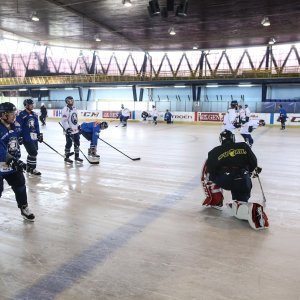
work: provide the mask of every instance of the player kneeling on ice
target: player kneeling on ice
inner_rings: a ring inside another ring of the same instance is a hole
[[[251,178],[251,174],[255,174],[257,178],[262,169],[257,166],[257,159],[255,155],[247,144],[243,142],[235,143],[234,135],[228,130],[224,130],[220,135],[220,139],[221,145],[214,148],[208,153],[208,158],[203,168],[202,177],[202,182],[207,198],[203,201],[202,205],[220,208],[223,206],[223,193],[222,189],[231,191],[233,202],[228,205],[235,217],[242,220],[247,220],[252,228],[256,230],[267,228],[269,226],[268,219],[261,204],[257,203],[247,203],[251,195],[252,183]]]
[[[97,122],[88,122],[82,123],[80,127],[81,133],[89,142],[90,140],[90,147],[88,151],[88,155],[94,159],[98,160],[101,158],[100,157],[97,153],[97,145],[100,134],[100,131],[108,128],[108,123],[106,122],[99,122],[95,121]]]

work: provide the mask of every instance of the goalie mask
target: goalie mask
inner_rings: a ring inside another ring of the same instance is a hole
[[[265,126],[265,122],[262,118],[260,121],[259,119],[259,126]]]
[[[219,138],[220,142],[222,145],[226,143],[234,143],[235,141],[235,136],[232,132],[228,130],[224,130],[224,131],[220,133],[220,137]]]

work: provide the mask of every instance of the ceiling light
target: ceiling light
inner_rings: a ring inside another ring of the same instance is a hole
[[[174,27],[173,26],[169,28],[168,33],[171,35],[176,35],[176,33]]]
[[[276,43],[276,39],[273,37],[271,38],[270,39],[268,43],[270,45],[272,45]]]
[[[253,85],[249,83],[242,83],[237,85],[239,86],[237,87],[252,87]]]
[[[101,37],[100,39],[99,35],[95,35],[95,37],[94,37],[96,42],[101,42]]]
[[[198,48],[199,47],[195,45],[194,47],[193,45],[193,50],[197,50]]]
[[[214,88],[218,87],[218,84],[209,84],[205,86],[208,88]]]
[[[157,0],[152,0],[148,2],[150,3],[149,4],[148,8],[150,16],[156,16],[160,14],[160,9],[159,4]]]
[[[177,6],[176,12],[176,16],[185,17],[187,16],[188,2],[188,0],[185,0],[181,1],[181,2],[179,6]]]
[[[268,17],[264,17],[261,22],[261,26],[262,25],[266,27],[271,25],[270,21]]]
[[[36,12],[32,12],[31,16],[30,17],[32,21],[37,22],[39,21],[39,19]]]
[[[124,6],[129,7],[133,6],[132,5],[131,0],[123,0],[122,2]]]

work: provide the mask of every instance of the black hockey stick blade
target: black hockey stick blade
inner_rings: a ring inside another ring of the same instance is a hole
[[[137,161],[141,159],[140,157],[136,158],[132,158],[126,154],[115,147],[102,139],[99,137],[97,138],[114,149],[119,152],[133,161]]]

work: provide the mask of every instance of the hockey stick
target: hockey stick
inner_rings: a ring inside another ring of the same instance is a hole
[[[80,148],[78,147],[79,150],[87,161],[91,164],[99,164],[99,161],[96,162],[90,161]],[[66,133],[66,131],[60,122],[58,122],[59,124],[62,128],[65,133]],[[72,141],[73,139],[74,144],[75,144],[74,140],[71,136]]]
[[[134,161],[140,160],[141,159],[140,157],[136,158],[132,158],[116,148],[110,144],[99,137],[98,138],[98,139],[105,143],[119,152],[130,159]]]
[[[267,206],[266,205],[266,199],[262,186],[259,175],[257,174],[258,181],[260,186],[263,198],[263,207]]]
[[[66,158],[66,156],[61,154],[62,153],[60,153],[47,143],[44,141],[43,142],[43,143],[55,152],[61,156],[61,157]],[[74,153],[73,152],[68,156],[72,156]]]

